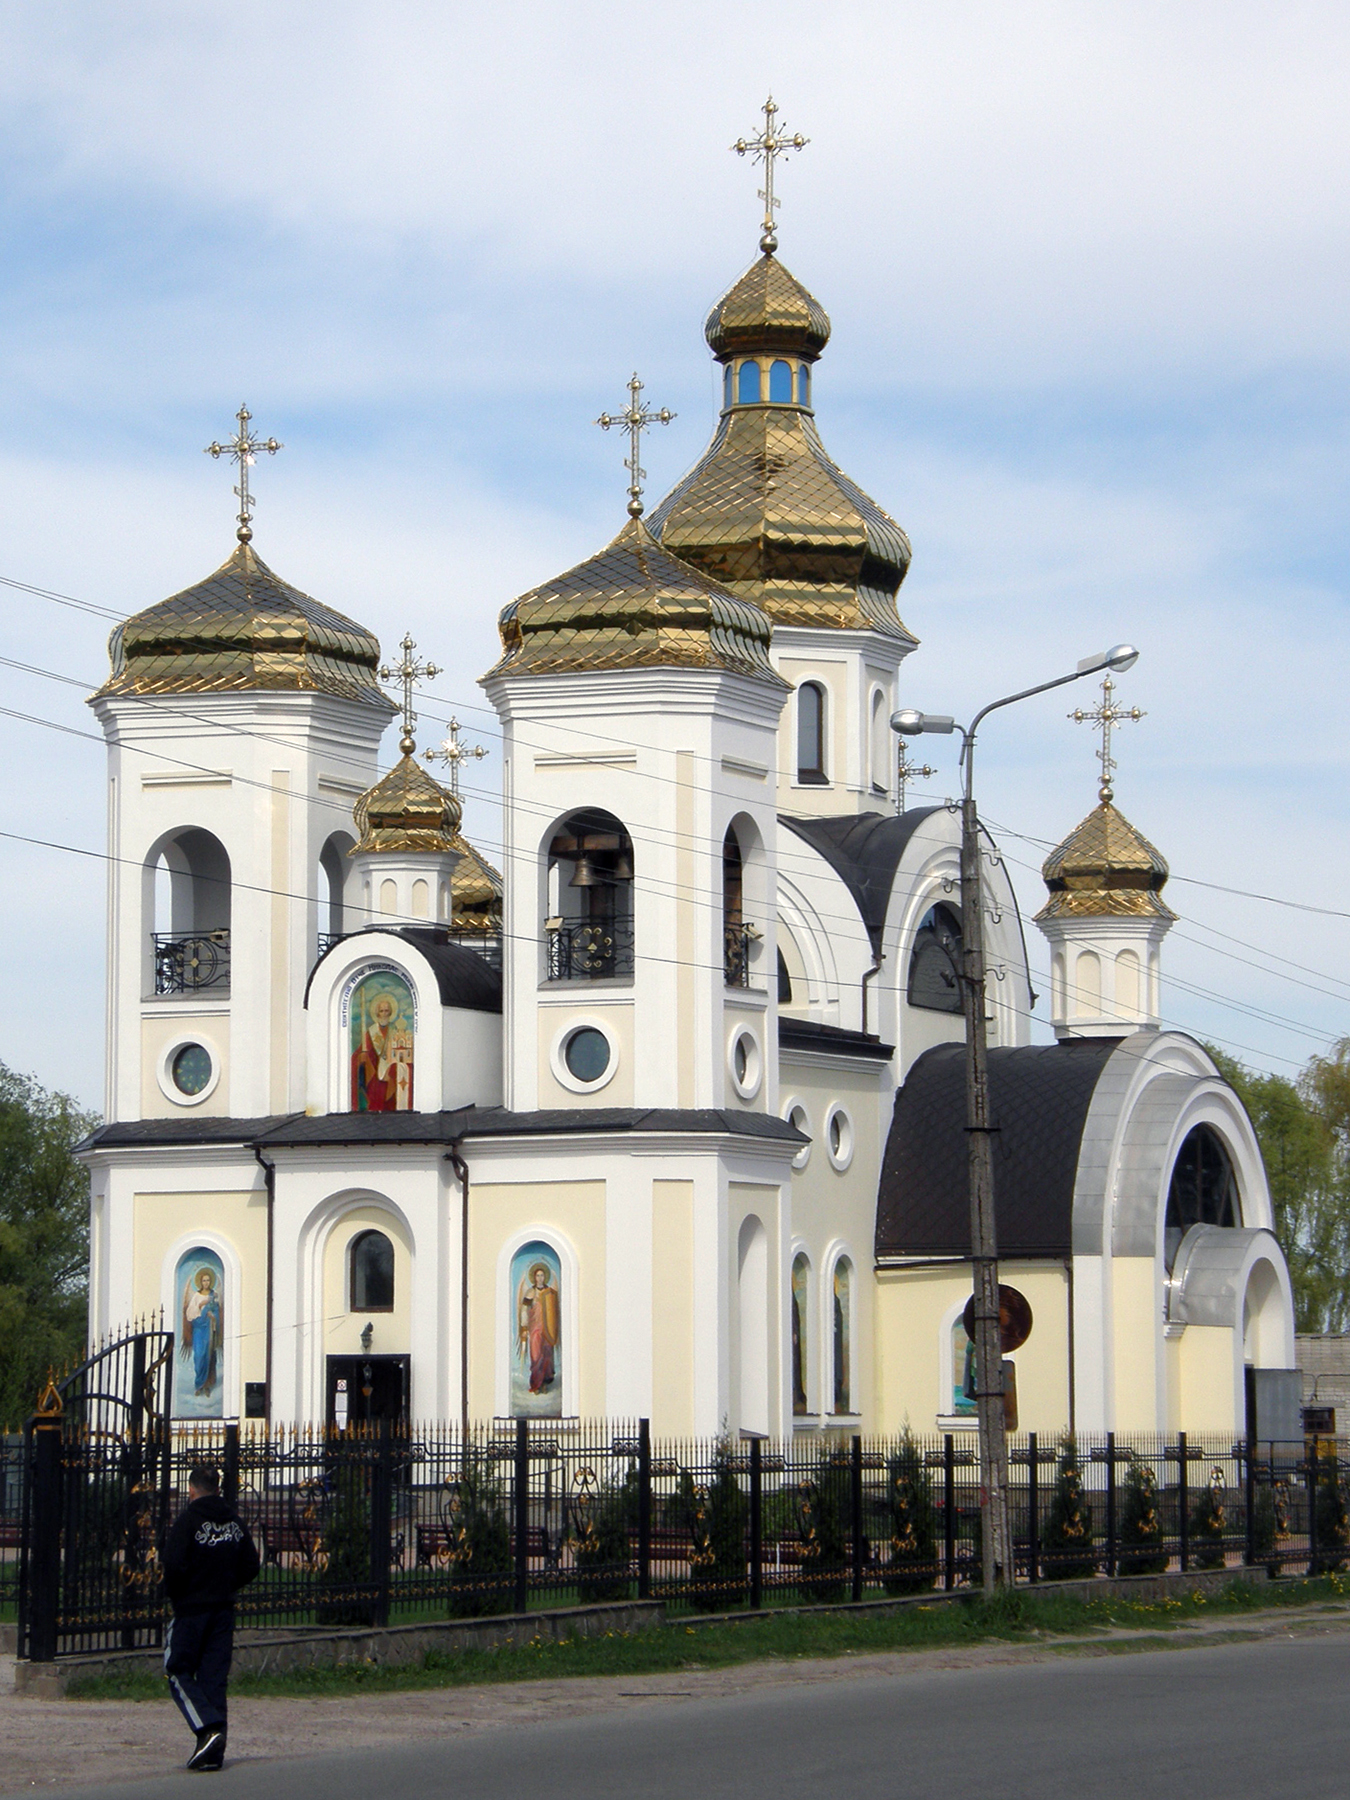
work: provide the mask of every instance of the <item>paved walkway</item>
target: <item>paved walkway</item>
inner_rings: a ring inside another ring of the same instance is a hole
[[[1101,1657],[1141,1650],[1289,1639],[1350,1638],[1350,1605],[1338,1604],[1192,1622],[1168,1632],[1115,1630],[1083,1638],[1040,1638],[1009,1644],[748,1664],[725,1669],[642,1676],[592,1677],[307,1699],[237,1699],[231,1707],[230,1762],[236,1768],[358,1750],[370,1751],[614,1714],[638,1708],[672,1708],[702,1701],[877,1677],[903,1682],[905,1676],[1037,1664],[1064,1657]],[[20,1700],[12,1690],[12,1661],[0,1662],[0,1800],[24,1792],[141,1782],[181,1767],[190,1740],[171,1703]]]

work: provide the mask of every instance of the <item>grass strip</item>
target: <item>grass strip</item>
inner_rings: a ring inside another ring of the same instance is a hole
[[[1088,1601],[1020,1589],[988,1603],[976,1596],[953,1603],[917,1604],[886,1614],[803,1612],[695,1628],[677,1618],[660,1627],[588,1638],[542,1639],[491,1649],[456,1652],[429,1651],[419,1664],[392,1666],[366,1662],[264,1674],[239,1673],[231,1682],[233,1694],[262,1697],[317,1697],[570,1677],[656,1674],[760,1662],[924,1649],[1102,1632],[1122,1627],[1169,1631],[1206,1618],[1243,1615],[1341,1601],[1350,1595],[1350,1578],[1334,1576],[1259,1585],[1238,1581],[1212,1596],[1196,1593],[1146,1601],[1110,1596]],[[79,1700],[160,1700],[166,1693],[161,1677],[130,1671],[71,1681],[66,1697]]]

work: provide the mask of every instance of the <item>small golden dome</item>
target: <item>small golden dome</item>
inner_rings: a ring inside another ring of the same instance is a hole
[[[463,849],[458,834],[462,808],[457,797],[434,780],[406,751],[395,767],[356,801],[353,813],[361,837],[349,855],[406,851],[452,853]]]
[[[166,694],[263,689],[313,691],[373,701],[392,711],[375,678],[380,655],[377,639],[360,626],[282,581],[261,561],[248,542],[241,542],[227,561],[205,580],[132,616],[114,630],[108,646],[113,670],[97,694]]]
[[[703,573],[661,547],[641,519],[633,518],[603,551],[507,605],[498,620],[503,653],[490,675],[556,673],[648,667],[721,668],[787,687],[769,663],[770,621],[758,607],[725,591]]]
[[[491,935],[501,931],[503,883],[500,873],[460,834],[456,833],[452,841],[460,856],[451,877],[452,929]]]
[[[1154,917],[1171,922],[1176,916],[1160,897],[1169,872],[1165,859],[1108,800],[1103,800],[1045,860],[1041,872],[1051,896],[1036,917],[1038,922],[1058,918],[1109,917]]]
[[[741,353],[784,351],[814,362],[829,340],[831,326],[823,306],[771,253],[766,252],[740,277],[712,309],[705,323],[705,336],[719,362]]]

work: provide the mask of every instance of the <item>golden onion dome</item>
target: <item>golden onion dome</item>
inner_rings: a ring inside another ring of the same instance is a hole
[[[829,337],[829,321],[821,306],[770,253],[765,253],[714,308],[705,331],[723,370],[723,409],[712,442],[693,469],[651,515],[651,529],[665,547],[733,593],[757,605],[778,625],[878,631],[913,648],[917,641],[897,616],[896,597],[913,555],[905,531],[833,463],[817,434],[811,402],[812,366]]]
[[[377,685],[379,641],[364,628],[284,582],[261,561],[248,542],[240,542],[226,563],[204,580],[132,616],[114,630],[109,645],[112,670],[99,695],[153,695],[265,689],[311,691],[390,704]]]
[[[705,323],[705,336],[716,358],[723,362],[736,354],[775,351],[795,353],[813,362],[827,344],[831,330],[829,318],[819,301],[769,252],[765,253],[740,277],[712,309]]]
[[[353,811],[360,838],[348,855],[410,851],[448,853],[461,852],[458,830],[461,818],[461,804],[456,796],[437,782],[405,751],[398,764],[357,800]]]
[[[1041,872],[1051,895],[1036,920],[1095,917],[1154,917],[1171,922],[1176,916],[1160,896],[1170,870],[1164,858],[1108,800],[1104,799],[1046,859]]]
[[[501,875],[466,838],[456,832],[452,842],[460,857],[451,876],[452,928],[469,932],[496,933],[501,927],[503,884]]]
[[[489,675],[559,673],[651,667],[720,668],[786,687],[768,660],[771,623],[759,608],[725,591],[705,574],[662,548],[640,518],[633,518],[603,551],[507,605],[498,622],[504,652]]]

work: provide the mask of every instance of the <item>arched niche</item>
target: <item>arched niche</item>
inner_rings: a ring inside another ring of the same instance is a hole
[[[809,1258],[805,1251],[798,1251],[793,1258],[790,1280],[791,1336],[791,1405],[794,1416],[804,1416],[810,1414],[810,1369],[811,1267]]]
[[[322,847],[319,857],[318,910],[318,933],[320,950],[347,930],[346,882],[350,867],[349,856],[355,840],[346,832],[337,832],[330,835]]]
[[[1193,1226],[1201,1225],[1233,1228],[1243,1224],[1240,1189],[1233,1160],[1220,1133],[1209,1123],[1198,1124],[1187,1133],[1175,1157],[1169,1182],[1164,1225],[1164,1254],[1167,1267],[1173,1267],[1182,1239]]]
[[[725,980],[728,987],[762,986],[764,950],[763,928],[771,903],[762,836],[754,820],[747,814],[737,814],[724,831],[722,850],[722,908]]]
[[[231,865],[225,845],[212,833],[200,827],[186,827],[164,835],[149,849],[143,868],[142,904],[147,967],[146,991],[168,995],[210,990],[227,994],[230,985]]]
[[[963,928],[959,909],[939,901],[929,908],[920,921],[910,953],[906,987],[906,998],[910,1006],[941,1013],[960,1014],[964,1008],[960,980],[963,952]]]
[[[599,979],[632,975],[634,954],[633,913],[635,862],[633,842],[623,822],[601,808],[582,808],[569,814],[555,826],[546,841],[544,942],[548,980]]]
[[[737,1239],[737,1367],[736,1396],[738,1424],[741,1429],[767,1436],[770,1429],[769,1392],[768,1240],[764,1223],[753,1213],[742,1220]]]

